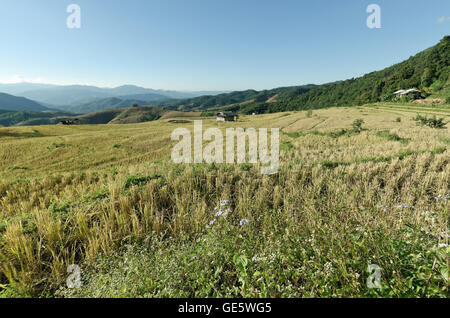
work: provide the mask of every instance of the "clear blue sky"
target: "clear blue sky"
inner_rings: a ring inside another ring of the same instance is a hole
[[[101,86],[132,84],[153,88],[187,90],[209,90],[260,89],[311,83],[321,83],[354,77],[389,66],[435,44],[445,35],[450,33],[450,0],[341,0],[87,0],[1,0],[0,5],[0,82],[12,82],[20,80],[47,82],[61,84],[91,84]],[[368,29],[366,8],[371,2],[381,6],[382,29]],[[81,6],[81,29],[67,29],[67,6],[73,2]]]

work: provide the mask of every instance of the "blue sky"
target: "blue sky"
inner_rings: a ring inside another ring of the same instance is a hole
[[[436,43],[445,35],[450,34],[450,0],[370,0],[308,0],[44,0],[1,0],[0,5],[0,82],[30,81],[60,84],[89,84],[101,86],[132,84],[158,89],[197,90],[224,90],[261,89],[311,83],[322,83],[359,76],[365,73],[380,69],[401,61]],[[66,27],[67,6],[74,3],[81,7],[81,29],[70,29]],[[382,29],[368,29],[366,7],[372,3],[380,5]]]

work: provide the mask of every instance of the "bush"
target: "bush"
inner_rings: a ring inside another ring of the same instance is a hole
[[[356,119],[352,124],[353,130],[356,132],[360,132],[362,129],[362,124],[364,123],[363,119]]]
[[[420,123],[420,125],[438,129],[443,128],[447,125],[446,124],[444,121],[444,118],[438,118],[434,115],[433,117],[429,118],[425,117],[427,116],[422,116],[418,114],[417,115],[414,119],[416,121]]]

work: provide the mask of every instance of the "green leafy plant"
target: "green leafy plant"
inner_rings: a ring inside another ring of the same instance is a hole
[[[353,131],[358,132],[359,132],[363,129],[362,126],[364,122],[364,120],[362,119],[356,119],[352,124]]]

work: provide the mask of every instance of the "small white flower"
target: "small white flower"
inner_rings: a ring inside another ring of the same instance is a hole
[[[429,217],[433,217],[434,215],[434,213],[427,210],[428,211],[423,211],[422,210],[421,215]]]
[[[244,226],[248,224],[249,223],[248,219],[242,219],[240,222],[240,226]]]
[[[331,262],[327,262],[324,266],[324,270],[327,275],[329,275],[334,272],[334,270]]]
[[[216,221],[216,219],[213,220],[209,222],[209,226],[215,225],[214,224]]]
[[[437,203],[439,200],[448,201],[446,200],[450,199],[450,195],[439,195],[435,198],[436,200]]]

